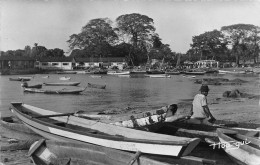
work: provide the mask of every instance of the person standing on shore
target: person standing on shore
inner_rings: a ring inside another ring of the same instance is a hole
[[[191,115],[190,119],[192,120],[193,118],[196,122],[196,119],[199,123],[200,124],[210,124],[214,122],[216,120],[211,113],[208,106],[207,101],[207,96],[209,91],[209,87],[206,85],[202,85],[200,89],[200,93],[196,95],[195,96],[192,105],[191,111]]]

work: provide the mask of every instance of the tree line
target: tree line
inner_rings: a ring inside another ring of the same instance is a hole
[[[220,61],[236,62],[237,65],[241,61],[253,60],[256,64],[260,51],[260,28],[257,26],[249,24],[239,24],[224,26],[219,30],[209,31],[199,35],[192,37],[192,42],[190,45],[190,49],[184,54],[175,52],[170,49],[170,45],[162,42],[160,37],[155,28],[153,19],[145,15],[142,15],[138,13],[120,15],[114,22],[108,18],[98,18],[90,20],[85,26],[83,26],[80,32],[69,36],[68,43],[71,52],[70,57],[98,58],[107,57],[125,57],[130,65],[141,65],[146,63],[155,58],[171,65],[177,66],[187,60],[191,61],[195,61],[208,59],[212,59]],[[33,57],[64,57],[64,52],[60,49],[47,49],[43,46],[40,46],[36,43],[33,48],[26,46],[24,50],[1,52],[2,55],[26,56]]]

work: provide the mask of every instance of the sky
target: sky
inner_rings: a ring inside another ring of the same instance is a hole
[[[68,56],[70,52],[67,41],[70,35],[80,33],[82,27],[86,25],[91,19],[102,18],[108,18],[115,21],[118,16],[126,14],[137,13],[148,16],[153,19],[156,31],[164,44],[169,44],[172,51],[176,52],[185,53],[189,49],[192,42],[192,36],[199,35],[207,31],[220,30],[222,26],[226,26],[240,23],[247,24],[252,24],[260,27],[260,1],[256,0],[0,0],[0,50],[3,51],[20,49],[24,49],[26,45],[33,47],[35,43],[48,49],[61,48]]]

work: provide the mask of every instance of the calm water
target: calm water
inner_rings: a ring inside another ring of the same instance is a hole
[[[89,111],[101,111],[109,109],[123,109],[127,107],[148,110],[146,109],[158,108],[172,103],[176,103],[188,99],[192,99],[199,89],[200,85],[192,83],[194,79],[185,77],[181,75],[174,75],[170,78],[148,78],[140,76],[129,77],[121,77],[105,75],[100,78],[93,78],[86,74],[77,74],[65,75],[51,74],[49,79],[41,78],[47,75],[34,75],[34,79],[28,83],[47,82],[55,82],[59,81],[59,77],[66,76],[70,76],[72,81],[77,81],[81,82],[80,87],[85,87],[87,83],[106,84],[107,86],[105,90],[88,88],[80,95],[55,95],[37,94],[23,93],[21,86],[21,82],[9,81],[9,77],[19,77],[17,76],[0,76],[0,109],[2,116],[7,116],[11,114],[9,110],[8,111],[11,102],[21,102],[42,108],[62,112],[72,112],[80,110]],[[210,90],[208,98],[209,100],[218,97],[222,97],[222,93],[227,90],[238,89],[242,92],[253,94],[259,94],[259,79],[258,75],[251,76],[245,75],[238,76],[234,75],[223,75],[211,74],[213,75],[195,76],[198,78],[208,77],[213,78],[220,77],[232,79],[239,78],[250,82],[244,85],[234,86],[210,86]],[[43,88],[47,88],[44,85]]]

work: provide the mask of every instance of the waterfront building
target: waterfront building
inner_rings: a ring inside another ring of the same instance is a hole
[[[97,67],[110,68],[117,67],[119,69],[123,69],[127,64],[124,57],[115,57],[97,58],[80,58],[74,57],[72,61],[75,65],[75,68],[90,68]]]
[[[61,57],[57,58],[51,57],[49,58],[41,58],[36,60],[35,65],[36,68],[47,70],[73,70],[74,65],[72,61],[72,58],[70,57]]]
[[[218,68],[219,66],[219,62],[214,60],[202,60],[195,62],[194,65],[195,68]]]

